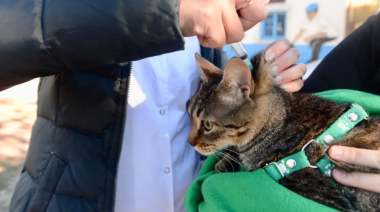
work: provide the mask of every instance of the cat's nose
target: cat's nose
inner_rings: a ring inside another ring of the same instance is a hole
[[[195,140],[188,140],[188,142],[193,148],[196,144]]]

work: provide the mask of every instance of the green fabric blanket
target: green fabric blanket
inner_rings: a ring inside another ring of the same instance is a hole
[[[243,171],[232,173],[217,173],[213,170],[217,160],[215,156],[209,156],[203,165],[197,178],[189,188],[186,194],[184,202],[187,212],[194,212],[198,211],[203,212],[248,212],[252,211],[267,212],[275,211],[308,212],[324,212],[337,211],[333,209],[303,197],[287,189],[271,179],[262,168],[253,172],[247,172]],[[341,103],[356,103],[360,105],[372,116],[380,116],[380,96],[351,90],[334,90],[315,94],[321,97]]]

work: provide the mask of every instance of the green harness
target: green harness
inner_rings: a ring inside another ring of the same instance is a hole
[[[292,212],[337,212],[337,210],[321,204],[291,191],[278,183],[271,178],[264,169],[258,169],[252,172],[242,169],[237,172],[216,173],[215,169],[215,165],[219,160],[216,152],[214,157],[214,155],[209,156],[202,166],[198,176],[190,186],[186,194],[184,201],[186,211],[191,212],[271,212],[287,211]],[[338,103],[347,104],[358,103],[369,113],[370,117],[380,117],[380,96],[368,93],[351,90],[334,90],[317,93],[315,95]],[[301,161],[296,164],[300,165]]]
[[[338,118],[328,129],[315,139],[310,140],[309,142],[305,144],[301,151],[297,152],[282,159],[276,162],[273,162],[267,165],[264,169],[271,178],[276,181],[280,180],[296,171],[309,167],[314,168],[318,168],[325,176],[331,177],[331,171],[336,165],[325,156],[323,156],[315,165],[311,165],[306,155],[304,150],[310,143],[315,142],[323,146],[325,152],[329,147],[331,145],[346,135],[357,124],[368,117],[367,113],[360,105],[356,104],[352,104],[352,107]]]

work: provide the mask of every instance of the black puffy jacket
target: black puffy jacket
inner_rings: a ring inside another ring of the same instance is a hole
[[[115,192],[115,183],[124,127],[131,61],[183,49],[184,44],[178,24],[178,12],[179,0],[110,0],[106,1],[82,0],[2,0],[0,4],[0,49],[0,91],[37,77],[42,77],[39,85],[37,118],[33,129],[25,165],[13,196],[10,208],[10,212],[42,212],[47,211],[58,212],[113,211]],[[225,62],[222,58],[222,51],[202,48],[202,55],[222,68]]]

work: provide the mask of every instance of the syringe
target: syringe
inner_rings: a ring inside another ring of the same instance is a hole
[[[230,44],[230,45],[239,58],[243,60],[247,65],[250,69],[252,72],[253,70],[253,66],[246,51],[242,45],[241,42],[236,42],[238,43],[234,43]]]

